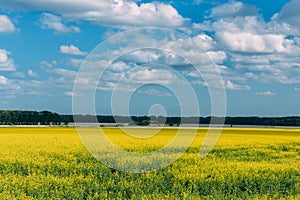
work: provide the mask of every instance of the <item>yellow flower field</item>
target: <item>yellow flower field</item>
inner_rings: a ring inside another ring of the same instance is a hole
[[[143,173],[131,173],[114,170],[98,161],[86,150],[81,141],[75,128],[0,128],[0,199],[300,199],[300,129],[229,128],[225,128],[217,144],[207,157],[199,159],[199,150],[207,129],[203,128],[198,129],[197,136],[191,146],[183,156],[168,167],[151,172]],[[112,128],[104,128],[105,135],[116,145],[123,149],[140,153],[159,149],[169,143],[176,133],[176,129],[164,129],[154,136],[148,139],[142,138],[133,138],[123,133],[120,129]],[[129,131],[146,136],[151,129],[136,128]],[[186,129],[187,135],[191,129]]]

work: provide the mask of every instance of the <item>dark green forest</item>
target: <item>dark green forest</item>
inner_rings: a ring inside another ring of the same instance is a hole
[[[0,110],[0,125],[66,125],[74,122],[74,117],[76,120],[76,122],[89,123],[93,123],[97,122],[102,123],[121,123],[125,124],[145,126],[151,124],[164,124],[170,126],[177,126],[180,124],[209,124],[212,118],[215,120],[212,121],[222,122],[223,118],[214,117],[181,117],[145,116],[106,116],[100,115],[96,116],[90,115],[61,115],[57,113],[46,111],[40,111],[42,112],[34,111],[6,110]],[[225,124],[230,125],[251,125],[274,126],[300,126],[300,116],[274,117],[258,117],[255,116],[251,117],[225,117]]]

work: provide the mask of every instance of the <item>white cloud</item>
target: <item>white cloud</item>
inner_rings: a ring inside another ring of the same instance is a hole
[[[128,42],[125,40],[126,47],[114,49],[113,47],[110,51],[106,51],[102,54],[93,55],[93,61],[85,61],[85,74],[81,74],[81,77],[97,79],[93,73],[98,67],[104,68],[110,63],[109,59],[113,59],[118,55],[122,55],[109,66],[101,78],[101,83],[98,89],[103,90],[110,90],[114,87],[116,82],[120,80],[124,85],[128,85],[128,88],[121,88],[129,90],[133,85],[138,84],[156,83],[159,84],[185,84],[182,80],[170,71],[181,73],[189,77],[195,78],[194,73],[187,73],[191,70],[197,70],[189,64],[188,59],[195,62],[197,69],[201,70],[201,75],[197,74],[197,78],[202,75],[205,75],[207,81],[216,79],[217,70],[214,70],[211,59],[218,63],[223,62],[227,57],[225,52],[216,49],[217,45],[213,38],[205,34],[199,34],[193,37],[176,39],[179,36],[158,34],[158,36],[153,39],[153,35],[142,32],[135,35]],[[136,43],[140,46],[144,46],[149,48],[136,50]],[[227,68],[223,66],[219,66],[221,72],[226,72]],[[245,87],[233,85],[237,87],[232,89],[245,89]],[[170,70],[166,70],[160,66],[163,65],[168,66]],[[146,68],[146,66],[152,66],[155,68],[152,69]],[[96,59],[103,62],[101,63],[96,63]],[[118,40],[124,40],[124,37]],[[158,64],[157,68],[153,66]],[[130,69],[130,72],[125,72]],[[149,63],[153,65],[146,65]],[[137,67],[144,65],[144,67]],[[135,66],[137,70],[133,69]],[[125,54],[120,52],[126,52]]]
[[[261,35],[257,34],[250,33],[244,32],[233,33],[227,32],[221,32],[223,33],[218,33],[217,36],[222,43],[228,50],[235,51],[254,53],[272,53],[279,52],[277,53],[287,52],[288,54],[289,48],[290,44],[291,46],[292,41],[287,39],[286,40],[284,35],[268,34]]]
[[[71,96],[69,97],[75,96],[79,96],[79,95],[73,92],[69,91],[65,92],[64,93],[65,96]]]
[[[236,84],[229,80],[227,80],[225,84],[225,88],[229,90],[250,90],[250,87],[247,85],[242,85]]]
[[[168,65],[183,65],[189,63],[187,59],[191,60],[196,64],[203,65],[212,64],[211,60],[207,53],[208,51],[214,60],[214,57],[218,63],[219,62],[226,57],[225,52],[216,49],[217,45],[215,41],[209,36],[204,34],[200,34],[193,37],[186,38],[167,34],[170,32],[155,33],[157,34],[155,40],[153,37],[153,33],[150,28],[147,33],[136,33],[134,37],[130,38],[130,41],[125,41],[127,46],[120,49],[113,49],[104,53],[98,56],[104,59],[112,59],[121,52],[128,48],[131,54],[127,53],[119,59],[125,59],[128,61],[132,60],[137,63],[154,63],[152,62]],[[141,50],[136,50],[136,46],[140,46],[149,47]],[[114,38],[114,40],[118,40],[118,38]],[[125,39],[121,37],[122,41]]]
[[[8,79],[5,77],[1,75],[0,78],[0,85],[4,85],[8,84]]]
[[[73,96],[75,94],[72,92],[65,92],[64,95],[67,96]]]
[[[217,63],[220,63],[227,58],[226,53],[223,51],[217,50],[217,43],[213,39],[213,38],[205,34],[199,34],[193,37],[176,39],[177,38],[167,38],[173,36],[167,35],[164,38],[162,33],[161,39],[152,40],[154,39],[146,34],[143,33],[139,34],[135,34],[134,38],[131,38],[131,42],[129,42],[127,46],[123,48],[129,49],[136,48],[131,44],[148,47],[150,48],[135,50],[122,56],[120,59],[140,64],[151,63],[158,63],[164,65],[173,66],[173,65],[185,67],[183,66],[190,63],[187,59],[192,60],[196,64],[206,65],[212,63],[212,60]],[[109,51],[107,55],[102,57],[108,58],[114,55],[118,55],[119,50],[114,51]]]
[[[0,33],[8,33],[16,31],[16,29],[14,25],[8,16],[4,15],[0,15]]]
[[[53,69],[49,72],[51,72],[64,77],[69,77],[74,78],[76,74],[76,71],[69,70],[61,68],[56,68],[54,69]]]
[[[231,2],[219,5],[219,6],[213,8],[210,17],[215,18],[224,18],[228,17],[245,16],[250,16],[257,15],[258,11],[258,8],[254,6],[246,4],[241,2],[231,1]]]
[[[232,1],[225,5],[222,12],[217,9],[213,9],[211,16],[215,18],[210,22],[206,24],[214,34],[207,35],[201,31],[195,32],[191,38],[177,41],[159,40],[154,41],[145,39],[144,35],[137,35],[131,40],[135,40],[132,44],[141,44],[141,46],[159,48],[177,52],[183,52],[182,56],[187,56],[200,63],[201,67],[208,64],[207,53],[212,59],[212,60],[221,66],[228,60],[228,67],[219,69],[225,80],[231,80],[224,83],[227,89],[246,90],[251,88],[246,85],[239,85],[237,81],[243,81],[250,79],[261,81],[278,82],[287,84],[300,82],[299,60],[300,50],[300,38],[297,43],[297,37],[291,37],[288,33],[289,27],[274,20],[267,22],[259,16],[255,7],[238,2]],[[140,19],[134,19],[129,22],[127,21],[134,12],[124,15],[122,20],[117,14],[113,22],[105,21],[109,19],[104,16],[100,21],[98,10],[90,14],[91,18],[86,18],[87,14],[90,8],[88,0],[86,6],[78,7],[78,13],[71,12],[72,8],[67,8],[63,11],[58,8],[49,10],[62,16],[63,20],[85,20],[97,24],[105,24],[109,22],[113,26],[139,26],[135,23]],[[164,55],[160,52],[148,51],[140,51],[131,54],[131,59],[137,62],[145,63],[158,62],[162,64],[184,64],[184,60]],[[128,69],[128,63],[120,63],[111,64],[110,74],[106,73],[103,77],[107,78],[108,85],[111,85],[121,77],[123,71]],[[109,59],[118,54],[121,50],[118,49],[107,52],[108,56],[103,56],[109,64]],[[149,72],[145,72],[145,74],[134,73],[137,77],[131,77],[134,82],[143,82],[141,77],[148,81],[147,77],[142,77]],[[115,9],[126,7],[128,2],[116,1]],[[81,60],[73,60],[70,65],[79,67]],[[94,70],[100,66],[105,67],[105,64],[97,65],[93,63],[90,70]],[[159,77],[152,76],[153,80],[161,81]],[[209,67],[204,67],[203,71],[209,73]],[[93,2],[95,9],[98,5],[98,2]],[[141,3],[137,10],[141,9]],[[80,4],[80,0],[76,2]],[[122,8],[119,12],[123,12]],[[105,15],[105,11],[101,14]]]
[[[84,60],[83,59],[79,59],[71,58],[70,61],[69,65],[70,64],[72,66],[77,68],[81,66],[81,65]]]
[[[156,49],[142,49],[140,50],[139,50],[132,52],[129,54],[122,56],[121,60],[122,59],[130,63],[136,63],[140,64],[151,63],[157,63],[159,64],[171,66],[172,65],[185,64],[188,62],[180,56],[175,54],[171,52],[167,52],[162,50]]]
[[[201,24],[194,25],[214,33],[213,39],[218,41],[218,45],[214,48],[214,52],[218,52],[218,49],[226,52],[227,59],[221,59],[216,63],[223,64],[225,60],[231,61],[227,64],[234,73],[235,77],[239,77],[243,80],[252,79],[263,82],[277,82],[286,84],[299,83],[300,81],[300,42],[299,35],[300,31],[295,26],[284,21],[276,15],[267,23],[259,14],[253,15],[244,15],[241,14],[233,16],[227,16],[225,15],[221,18],[216,18]],[[225,76],[225,79],[230,80],[235,80],[230,77]],[[237,3],[241,6],[244,7],[241,3]],[[195,29],[199,31],[201,29]]]
[[[14,81],[5,77],[5,76],[0,75],[0,85],[1,97],[5,97],[16,93],[22,88]]]
[[[32,71],[33,70],[28,70],[28,73],[27,73],[29,77],[38,77],[38,74],[37,73]]]
[[[262,82],[270,82],[268,83],[277,82],[287,84],[300,83],[300,57],[290,54],[279,54],[259,55],[253,56],[249,55],[245,55],[241,56],[241,55],[234,54],[232,57],[233,63],[237,72],[244,72],[246,77]],[[243,74],[239,75],[243,77]]]
[[[80,32],[80,28],[79,28],[75,26],[67,26],[63,24],[61,17],[48,13],[43,13],[40,19],[41,27],[45,29],[49,29],[53,30],[57,33],[76,33]]]
[[[212,29],[215,33],[215,38],[219,41],[219,45],[226,48],[227,50],[234,51],[256,53],[289,53],[294,46],[293,45],[294,41],[287,39],[285,34],[281,31],[277,31],[283,28],[273,28],[277,26],[273,22],[267,23],[262,20],[256,16],[245,16],[247,17],[226,18],[217,20],[211,24]]]
[[[118,63],[122,69],[122,71],[117,70],[113,71],[107,71],[103,74],[99,83],[98,89],[104,91],[109,91],[113,90],[117,86],[118,90],[126,91],[130,91],[138,85],[141,84],[155,84],[168,85],[177,83],[177,84],[181,81],[174,72],[167,69],[152,68],[144,67],[140,67],[132,68],[130,65],[130,70],[127,71],[127,66],[123,66],[123,63]],[[89,85],[93,85],[93,83],[99,81],[92,75],[84,74],[81,79],[77,79],[78,83],[83,86],[88,83]],[[87,83],[84,81],[88,79]]]
[[[211,37],[205,34],[201,33],[202,34],[199,34],[193,37],[192,39],[194,43],[199,45],[199,47],[200,47],[205,51],[211,50],[215,48],[217,45],[216,41]]]
[[[57,65],[57,61],[48,62],[46,61],[41,61],[41,63],[40,61],[38,65],[42,68],[52,68]]]
[[[274,15],[273,18],[273,20],[278,20],[278,21],[287,23],[295,27],[299,28],[300,26],[300,15],[299,11],[300,5],[300,0],[292,0],[283,7],[279,13]]]
[[[123,58],[129,61],[133,61],[137,63],[153,63],[158,62],[158,60],[162,57],[166,58],[165,57],[164,55],[161,51],[157,50],[149,49],[145,49],[143,50],[138,50],[131,53],[127,55],[123,56]],[[165,61],[164,62],[165,64]]]
[[[170,5],[162,3],[140,3],[139,6],[136,2],[124,0],[100,0],[96,1],[92,0],[72,0],[66,1],[54,0],[50,1],[28,0],[21,3],[17,0],[9,0],[11,1],[0,2],[1,6],[12,9],[17,9],[41,11],[47,11],[61,16],[65,19],[71,21],[87,21],[92,23],[101,25],[122,27],[135,26],[153,26],[174,28],[182,26],[187,19],[183,18],[177,11],[175,8]],[[55,26],[60,30],[65,30],[65,28],[61,26],[60,20],[55,20],[59,22]]]
[[[87,52],[84,52],[82,51],[77,47],[73,45],[61,45],[60,48],[60,52],[64,54],[68,54],[75,55],[83,56],[87,55]]]
[[[130,67],[129,65],[124,62],[115,62],[111,64],[109,68],[110,71],[117,72],[123,72],[129,69]]]
[[[76,79],[76,83],[78,84],[85,85],[86,86],[91,84],[92,82],[92,78],[88,77],[80,77]]]
[[[231,56],[231,62],[236,63],[240,63],[240,64],[245,66],[248,65],[269,65],[271,60],[270,60],[269,56],[263,55],[249,55],[233,53],[229,55]]]
[[[170,97],[174,96],[173,94],[166,92],[162,92],[155,89],[149,89],[145,90],[138,90],[139,95],[140,94],[143,94],[148,96],[152,96],[165,97]]]
[[[15,69],[14,60],[10,58],[9,59],[10,52],[4,49],[0,49],[0,71],[15,71]]]
[[[4,49],[1,49],[0,52],[0,63],[4,63],[7,62],[8,58],[8,56],[10,53]]]
[[[270,28],[268,24],[263,21],[263,20],[256,16],[247,16],[243,17],[240,16],[233,18],[223,18],[208,24],[206,25],[211,27],[209,28],[213,31],[223,33],[221,32],[237,33],[244,32],[260,34],[266,34],[274,30],[269,30]]]
[[[208,51],[207,53],[210,58],[216,63],[220,64],[224,62],[224,61],[227,57],[226,53],[223,51]]]
[[[275,96],[276,94],[270,91],[265,91],[267,92],[256,92],[256,95],[261,96]]]
[[[48,84],[48,86],[55,88],[70,88],[70,90],[73,86],[75,77],[77,72],[72,70],[62,68],[52,67],[43,67],[45,68],[41,68],[51,75],[49,79],[46,84]]]
[[[164,49],[176,52],[183,52],[182,56],[192,58],[200,63],[201,69],[205,73],[212,73],[207,54],[219,65],[218,67],[225,81],[225,87],[229,90],[250,90],[249,86],[243,83],[248,79],[253,79],[258,81],[277,82],[287,84],[300,83],[300,40],[294,30],[300,27],[298,7],[299,7],[299,0],[293,0],[268,22],[259,16],[257,8],[240,2],[232,1],[213,8],[211,14],[205,19],[209,20],[201,24],[192,24],[199,28],[190,38],[176,41],[160,40],[155,41],[145,39],[144,35],[138,35],[131,39],[141,41],[133,43],[151,47]],[[14,9],[22,9],[49,12],[42,14],[40,21],[43,28],[51,29],[58,33],[76,33],[81,30],[74,24],[86,21],[90,23],[121,28],[127,28],[133,26],[158,26],[176,28],[182,28],[188,20],[183,17],[170,5],[163,3],[140,3],[124,0],[101,0],[97,1],[89,0],[76,0],[62,1],[56,0],[48,1],[28,0],[21,2],[17,0],[4,1],[0,0],[0,5]],[[144,83],[155,82],[165,84],[169,84],[176,81],[176,77],[166,71],[143,69],[126,75],[128,83]],[[162,64],[179,65],[177,69],[184,68],[185,61],[178,56],[152,51],[139,51],[131,54],[131,59],[137,62],[146,63],[157,62]],[[131,66],[124,62],[117,62],[112,64],[103,77],[105,89],[114,87],[117,82]],[[40,62],[40,66],[50,73],[61,76],[59,79],[52,80],[56,83],[62,85],[71,84],[76,72],[71,70],[56,67],[57,63]],[[84,85],[88,85],[97,79],[92,75],[88,74],[100,67],[104,69],[114,55],[118,55],[119,49],[107,52],[110,56],[103,56],[105,60],[85,64],[90,65],[91,72],[87,70],[86,77],[78,80]],[[15,71],[14,61],[9,57],[10,53],[0,48],[0,71]],[[87,54],[74,45],[63,45],[59,48],[61,53],[83,56]],[[5,20],[1,20],[4,15],[0,15],[0,32],[2,27],[7,32],[12,32],[16,29],[7,16],[9,26],[1,26]],[[83,60],[77,59],[70,59],[70,65],[79,67]],[[186,75],[194,79],[200,75],[187,70]],[[276,95],[272,92],[257,92],[256,95]],[[206,35],[201,27],[205,27],[213,34]],[[28,70],[28,76],[35,76],[35,72]],[[208,84],[195,79],[194,84]],[[231,61],[225,63],[228,67],[223,66],[225,61]],[[299,87],[294,89],[299,92]],[[6,80],[2,78],[0,82]]]
[[[219,41],[219,45],[228,49],[229,50],[245,52],[256,53],[289,53],[295,49],[295,43],[294,39],[286,36],[293,34],[293,30],[287,26],[279,23],[275,21],[267,22],[257,16],[245,16],[247,17],[226,18],[218,20],[210,24],[210,31],[214,31],[216,36],[215,38]]]
[[[146,84],[150,83],[163,84],[170,84],[178,80],[177,77],[168,70],[161,69],[141,68],[141,69],[133,71],[128,74],[124,77],[124,80],[130,83],[139,83]]]

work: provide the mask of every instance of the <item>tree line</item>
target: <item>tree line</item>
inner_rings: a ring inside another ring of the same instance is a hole
[[[10,111],[12,110],[0,110],[0,124],[3,125],[51,125],[49,124],[59,125],[63,123],[67,124],[70,122],[68,116],[59,115],[59,114],[47,111],[43,111],[39,112],[35,111],[24,111],[16,110]]]
[[[40,111],[42,112],[34,111],[6,110],[0,110],[0,125],[59,125],[66,125],[70,123],[74,123],[74,119],[76,119],[76,122],[87,123],[121,123],[133,125],[138,125],[145,126],[151,124],[165,124],[171,126],[175,126],[181,124],[210,124],[212,118],[216,123],[223,122],[228,125],[252,125],[275,126],[300,126],[300,116],[274,117],[226,117],[225,119],[218,117],[175,117],[153,116],[111,116],[99,115],[95,116],[91,115],[61,115],[57,113],[46,111]]]

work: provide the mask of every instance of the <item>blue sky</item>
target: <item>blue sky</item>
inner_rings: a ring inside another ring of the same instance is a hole
[[[134,91],[127,105],[121,95],[114,101],[114,106],[128,109],[132,115],[156,114],[180,115],[180,101],[172,88],[182,88],[178,92],[187,99],[193,98],[183,86],[189,85],[194,89],[201,115],[211,115],[211,96],[208,87],[220,87],[213,84],[207,84],[200,74],[195,75],[195,69],[189,65],[185,57],[196,57],[202,61],[209,58],[220,73],[226,94],[227,116],[277,116],[300,115],[300,15],[298,11],[300,0],[291,0],[261,1],[257,0],[237,1],[211,1],[203,0],[187,1],[91,0],[46,1],[34,0],[9,0],[0,0],[0,109],[47,110],[68,114],[72,113],[72,97],[84,95],[84,92],[94,92],[88,87],[98,80],[95,95],[95,109],[98,114],[111,114],[112,93],[116,92],[121,94],[130,91]],[[113,59],[112,55],[118,54],[121,48],[114,43],[97,61],[97,67],[91,66],[80,79],[76,78],[78,71],[88,63],[92,57],[89,53],[94,49],[94,54],[98,52],[97,45],[116,34],[124,35],[134,29],[144,27],[158,27],[170,29],[186,35],[183,40],[174,39],[151,41],[144,34],[136,35],[127,41],[127,46],[134,44],[146,47],[150,46],[155,49],[141,49]],[[98,70],[99,65],[107,69],[101,78],[93,76],[93,72]],[[77,94],[73,89],[75,80],[83,86],[82,94]],[[196,115],[195,107],[191,104],[183,115]],[[205,73],[210,74],[210,65],[204,62],[197,67],[203,67]],[[171,46],[183,54],[177,55],[168,51]],[[127,114],[121,109],[118,114]],[[115,87],[120,83],[124,87]],[[201,57],[204,50],[206,57]],[[182,84],[183,79],[188,82]],[[151,63],[157,63],[154,67]],[[172,42],[176,42],[175,47]]]

